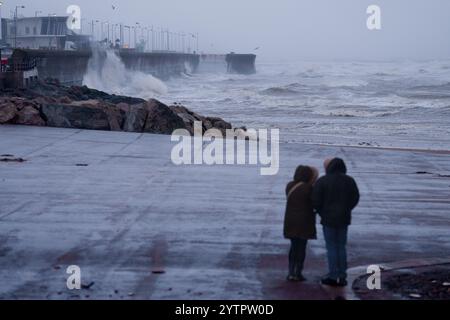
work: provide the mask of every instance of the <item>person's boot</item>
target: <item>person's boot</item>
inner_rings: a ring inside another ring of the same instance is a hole
[[[301,267],[297,267],[296,272],[295,274],[299,282],[303,282],[307,280],[306,279],[303,275],[302,273],[303,267],[303,266]]]
[[[338,285],[338,284],[337,280],[335,280],[331,278],[327,277],[328,278],[324,278],[321,280],[321,284],[324,285],[335,287],[339,286]]]
[[[348,285],[348,283],[346,279],[344,278],[338,278],[337,282],[337,286],[340,287],[344,287]]]
[[[303,282],[307,280],[301,273],[296,276],[298,280],[296,281]]]
[[[302,282],[306,281],[306,278],[303,277],[303,275],[288,275],[287,277],[287,281],[294,282]]]
[[[296,276],[292,275],[288,275],[286,279],[287,281],[292,282],[296,282],[298,281]]]

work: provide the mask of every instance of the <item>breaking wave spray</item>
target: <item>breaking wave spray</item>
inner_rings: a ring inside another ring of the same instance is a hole
[[[146,99],[152,98],[159,95],[163,95],[167,93],[167,87],[162,81],[149,74],[138,71],[127,70],[117,53],[113,50],[98,48],[92,48],[93,52],[88,64],[88,69],[83,79],[83,85],[99,90],[114,94],[138,97]]]

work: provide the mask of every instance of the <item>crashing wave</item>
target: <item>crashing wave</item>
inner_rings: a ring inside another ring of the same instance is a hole
[[[166,94],[167,88],[163,82],[149,74],[138,71],[132,71],[127,69],[117,54],[114,50],[105,50],[98,48],[93,48],[93,53],[88,65],[88,70],[83,80],[83,84],[91,88],[114,94],[130,96],[134,96],[146,99],[153,98],[156,96]]]

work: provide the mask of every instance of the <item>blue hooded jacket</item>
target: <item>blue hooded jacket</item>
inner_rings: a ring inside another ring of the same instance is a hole
[[[318,180],[314,187],[313,194],[313,206],[321,218],[321,224],[325,226],[338,228],[349,226],[352,220],[351,215],[353,210],[359,202],[360,196],[358,188],[354,179],[347,175],[347,169],[345,163],[342,159],[336,158],[329,163],[326,171],[326,175]]]

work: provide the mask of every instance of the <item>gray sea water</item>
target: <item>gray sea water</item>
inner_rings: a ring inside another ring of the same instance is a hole
[[[167,103],[178,102],[201,114],[221,117],[237,126],[245,126],[249,128],[279,128],[282,142],[299,142],[344,145],[442,150],[450,150],[450,60],[438,61],[415,62],[411,61],[393,62],[258,62],[257,67],[258,72],[254,75],[227,74],[222,71],[201,72],[166,81],[167,91],[157,97]]]
[[[297,142],[352,146],[406,148],[450,151],[450,60],[441,61],[363,62],[257,62],[257,74],[250,75],[227,74],[225,65],[200,70],[196,73],[183,75],[163,82],[147,74],[127,70],[118,57],[109,51],[100,73],[96,61],[92,60],[84,81],[88,86],[113,93],[146,98],[154,97],[168,104],[177,102],[203,115],[222,117],[237,127],[260,129],[279,128],[281,143]]]

